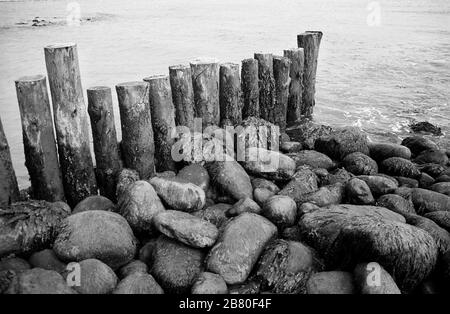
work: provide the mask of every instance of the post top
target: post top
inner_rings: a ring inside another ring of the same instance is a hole
[[[177,64],[179,65],[175,65],[169,66],[169,70],[184,70],[189,69],[189,66],[181,64]]]
[[[116,87],[129,87],[144,86],[148,86],[148,83],[143,81],[131,81],[129,82],[125,82],[117,84]]]
[[[45,75],[37,74],[38,75],[24,76],[23,76],[14,81],[17,83],[26,82],[35,82],[39,81],[44,80],[46,79]]]
[[[145,77],[143,80],[146,82],[154,81],[155,80],[167,79],[170,77],[167,75],[150,75],[152,76]]]
[[[76,47],[76,43],[70,42],[66,43],[57,43],[45,46],[44,49],[48,50],[59,49],[71,48]]]
[[[207,57],[199,57],[201,58],[197,58],[191,61],[190,62],[191,65],[202,65],[217,64],[218,62],[219,61],[215,58]]]
[[[106,90],[110,90],[110,87],[106,86],[95,86],[87,88],[87,91],[93,90],[92,91]]]

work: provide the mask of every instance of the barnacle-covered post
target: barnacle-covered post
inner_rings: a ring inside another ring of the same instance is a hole
[[[114,119],[111,90],[109,87],[101,86],[87,88],[88,106],[88,112],[90,117],[93,139],[94,150],[96,161],[96,175],[99,188],[100,194],[115,202],[117,178],[121,168],[121,163]]]
[[[291,49],[284,50],[284,56],[288,58],[291,62],[290,71],[290,77],[289,96],[287,112],[287,122],[286,120],[288,126],[293,124],[301,118],[303,91],[303,82],[304,60],[304,48],[293,48]]]
[[[265,120],[274,123],[275,121],[275,112],[274,108],[275,104],[275,86],[273,68],[273,55],[268,53],[255,53],[254,57],[258,62],[259,91],[259,95],[260,117]]]
[[[221,126],[230,125],[235,125],[241,123],[242,119],[241,85],[240,80],[239,65],[232,63],[225,63],[220,65],[220,72],[219,95],[221,124]]]
[[[274,56],[273,59],[274,79],[275,83],[275,92],[274,115],[274,119],[273,123],[279,126],[281,132],[284,132],[286,128],[286,118],[288,102],[289,93],[290,77],[290,66],[291,62],[288,58],[279,56]]]
[[[30,76],[22,77],[15,81],[16,90],[21,118],[23,141],[25,157],[25,164],[28,170],[30,177],[33,198],[38,200],[55,201],[60,201],[65,199],[64,194],[64,190],[61,173],[59,165],[52,118],[45,75]]]
[[[242,118],[245,119],[251,116],[259,118],[260,114],[259,96],[260,94],[259,88],[258,67],[258,60],[251,58],[242,60],[241,77],[241,84],[243,105],[242,112]]]
[[[172,95],[172,99],[175,109],[175,122],[177,126],[185,126],[192,130],[194,126],[195,109],[194,106],[194,96],[191,71],[190,67],[182,65],[177,65],[175,66],[169,66],[169,73]]]
[[[97,187],[92,158],[90,150],[88,119],[83,94],[78,61],[77,46],[73,44],[57,44],[45,47],[45,58],[52,100],[54,119],[56,131],[59,157],[65,191],[65,195],[70,206],[74,206],[79,202],[89,196],[97,194]]]

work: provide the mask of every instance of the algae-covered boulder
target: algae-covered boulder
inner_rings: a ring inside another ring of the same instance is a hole
[[[434,149],[438,149],[438,147],[435,143],[428,139],[424,137],[418,136],[414,136],[410,137],[404,138],[401,144],[402,145],[410,149],[410,150],[413,155],[417,155],[421,153],[422,151],[427,150]]]
[[[398,157],[406,159],[411,159],[411,152],[408,147],[399,144],[389,143],[368,143],[370,157],[379,162],[392,157]]]
[[[366,155],[370,154],[369,153],[368,143],[367,136],[363,132],[356,128],[352,127],[344,127],[346,128],[335,129],[330,135],[321,137],[315,141],[314,149],[318,151],[323,153],[327,155],[331,158],[337,160],[342,160],[348,155],[355,152],[360,152]]]
[[[416,212],[420,215],[430,212],[439,211],[450,211],[450,197],[446,195],[436,192],[424,189],[416,188],[411,190],[411,196]]]
[[[297,207],[306,202],[314,204],[320,207],[322,207],[334,204],[338,204],[342,202],[345,196],[345,185],[341,183],[336,183],[332,185],[323,186],[316,191],[309,193],[305,195],[301,198],[296,200]]]
[[[286,154],[295,161],[296,167],[305,166],[310,166],[314,168],[321,168],[329,170],[335,167],[335,163],[326,155],[322,153],[312,150],[305,150],[293,153]]]
[[[438,248],[432,236],[419,228],[406,224],[403,217],[386,209],[368,206],[337,205],[307,213],[300,218],[299,224],[304,241],[315,249],[320,252],[328,268],[335,269],[345,269],[354,268],[357,264],[368,261],[376,261],[391,274],[401,290],[406,292],[412,290],[430,274],[435,266],[438,254]]]
[[[428,189],[448,196],[450,196],[450,182],[439,182],[434,184]]]
[[[380,169],[382,172],[391,176],[396,176],[412,178],[416,179],[420,178],[421,173],[417,166],[409,160],[398,157],[392,157],[383,161],[380,166]]]
[[[297,124],[290,126],[286,129],[287,134],[290,136],[291,140],[297,141],[297,142],[301,143],[304,149],[314,149],[315,143],[316,140],[321,137],[326,136],[332,133],[332,128],[329,126],[318,124],[310,120],[304,120]]]
[[[288,196],[292,198],[297,204],[301,204],[304,200],[304,196],[310,193],[314,192],[318,190],[318,178],[316,174],[310,169],[306,167],[300,167],[294,175],[292,179],[278,194]]]
[[[113,202],[107,198],[103,196],[98,195],[94,195],[94,196],[87,197],[87,198],[78,203],[74,209],[73,208],[72,214],[75,214],[79,212],[91,210],[98,210],[113,211],[115,210],[115,206]]]
[[[432,150],[426,150],[421,152],[414,160],[417,164],[425,164],[429,163],[438,164],[444,166],[448,165],[449,159],[447,155],[445,150],[430,149]]]
[[[346,187],[346,193],[347,199],[350,203],[358,205],[368,205],[373,204],[375,200],[369,187],[366,182],[357,178],[353,178],[347,182]]]
[[[253,267],[257,261],[265,246],[277,233],[277,228],[270,221],[263,217],[255,214],[243,213],[231,221],[227,224],[215,246],[210,251],[207,261],[207,269],[222,276],[228,284],[236,284],[245,282]]]
[[[208,190],[210,182],[210,178],[208,173],[207,171],[202,165],[198,164],[192,164],[183,168],[178,172],[177,177],[178,177],[186,181],[194,184],[202,188],[205,192]]]
[[[394,192],[398,187],[398,185],[397,181],[393,178],[387,177],[388,176],[376,175],[368,176],[362,175],[364,176],[358,176],[357,178],[362,180],[365,181],[371,190],[372,193],[375,197],[378,196]]]
[[[268,150],[263,148],[259,148],[251,147],[249,151],[247,158],[243,161],[241,163],[246,171],[253,175],[276,181],[286,181],[291,179],[295,172],[296,164],[292,158],[277,151]]]
[[[29,263],[35,268],[40,268],[49,270],[53,270],[61,274],[66,270],[66,264],[59,260],[55,253],[52,249],[46,249],[35,253],[31,255],[29,259]]]
[[[412,214],[416,214],[412,201],[403,197],[399,195],[393,194],[387,194],[382,196],[377,200],[376,205],[382,207],[384,207],[404,216],[407,216]]]
[[[32,268],[34,269],[27,270],[18,274],[14,277],[5,293],[8,294],[76,294],[77,292],[68,286],[63,277],[58,273],[54,271],[41,269],[42,268]]]
[[[297,207],[295,201],[291,198],[287,196],[280,195],[276,195],[271,197],[265,202],[263,206],[262,215],[269,219],[273,223],[279,227],[286,227],[294,225],[296,219],[297,211]]]
[[[426,231],[434,238],[438,247],[440,253],[443,254],[449,250],[450,250],[450,233],[445,230],[438,225],[433,221],[427,218],[417,215],[410,215],[406,217],[407,223]]]
[[[445,229],[450,232],[450,211],[434,211],[436,212],[431,212],[424,215],[424,217],[425,217],[433,221],[441,227]]]
[[[139,175],[137,171],[136,170],[124,168],[125,169],[122,169],[118,176],[117,180],[116,193],[116,198],[119,199],[120,197],[131,184],[139,180]]]
[[[368,156],[364,154],[359,152],[355,152],[348,155],[343,159],[343,163],[346,170],[356,175],[372,175],[378,173],[378,165],[373,159]]]
[[[136,240],[130,227],[126,220],[121,216],[115,213],[95,210],[91,210],[72,215],[63,220],[57,237],[55,241],[53,249],[58,257],[64,261],[80,261],[91,258],[98,259],[114,269],[126,264],[132,259],[136,251]]]

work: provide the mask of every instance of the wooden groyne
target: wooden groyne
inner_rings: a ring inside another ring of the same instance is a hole
[[[66,200],[72,207],[90,195],[100,194],[116,202],[116,183],[118,174],[123,167],[136,170],[141,179],[148,179],[158,172],[176,169],[176,164],[171,157],[171,148],[174,142],[173,132],[176,126],[185,126],[193,130],[195,118],[201,118],[203,126],[235,126],[248,117],[260,117],[279,126],[282,131],[305,116],[310,116],[313,112],[318,53],[322,32],[308,32],[298,35],[298,48],[285,49],[282,56],[257,52],[253,58],[243,59],[242,64],[220,63],[215,60],[195,60],[186,65],[170,65],[168,75],[146,77],[141,81],[122,83],[115,85],[119,108],[123,141],[118,142],[113,110],[113,97],[110,87],[102,86],[88,87],[87,92],[87,107],[84,99],[76,44],[51,45],[44,48],[50,96],[47,91],[46,77],[42,75],[28,76],[16,80],[16,90],[21,115],[26,164],[30,177],[32,198],[49,201]],[[6,137],[0,124],[0,188],[1,192],[0,205],[6,205],[18,199],[19,193]],[[89,146],[92,130],[92,136],[96,166],[95,170]]]

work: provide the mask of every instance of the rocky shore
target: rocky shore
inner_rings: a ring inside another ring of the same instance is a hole
[[[0,210],[0,292],[11,294],[44,293],[121,294],[153,294],[168,293],[217,294],[230,293],[247,294],[270,293],[299,294],[424,294],[450,292],[450,151],[421,136],[406,137],[401,143],[374,143],[368,141],[366,134],[355,128],[336,129],[310,122],[287,128],[280,138],[280,153],[257,147],[258,139],[249,138],[248,151],[267,157],[256,161],[211,161],[195,163],[179,163],[176,171],[167,171],[142,181],[134,169],[122,169],[117,184],[117,203],[102,196],[90,196],[71,209],[66,203],[25,200]],[[271,123],[255,118],[248,118],[242,124],[246,126]],[[273,160],[279,161],[277,168],[269,172],[265,166]]]

